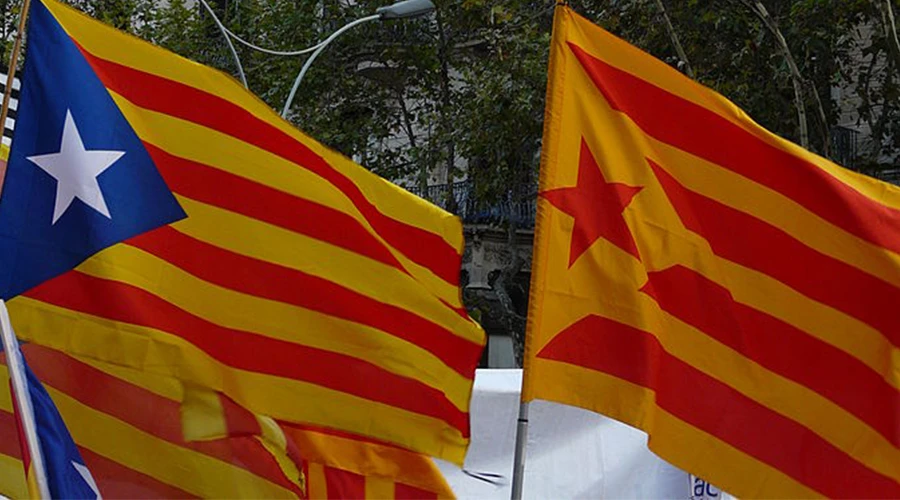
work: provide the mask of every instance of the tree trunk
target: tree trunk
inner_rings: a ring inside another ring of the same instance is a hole
[[[441,11],[437,9],[435,16],[439,37],[439,47],[438,54],[440,66],[441,105],[439,109],[441,127],[445,133],[452,128],[448,114],[451,104],[451,87],[449,65],[450,43],[444,30]],[[457,212],[456,200],[454,190],[455,170],[455,144],[451,138],[447,145],[446,170],[447,194],[446,209],[453,213]]]
[[[657,8],[658,8],[662,16],[670,39],[680,59],[684,65],[684,71],[690,78],[695,79],[695,74],[673,26],[667,12],[662,0],[655,0]]]
[[[800,139],[800,145],[809,150],[808,124],[807,114],[803,96],[803,80],[786,40],[775,22],[771,17],[765,7],[760,0],[742,0],[740,1],[758,17],[775,38],[778,47],[790,69],[795,97],[795,105],[798,115]]]
[[[492,287],[503,309],[502,313],[505,319],[506,326],[511,336],[517,367],[523,367],[526,318],[517,313],[507,287],[517,275],[524,262],[516,246],[517,222],[511,217],[508,222],[507,247],[510,257],[510,263],[502,269]]]
[[[820,121],[821,121],[822,127],[823,152],[825,157],[830,157],[830,138],[829,127],[822,102],[817,90],[811,81],[809,83],[809,90],[815,99]]]
[[[411,114],[405,100],[405,97],[402,89],[396,89],[398,104],[400,108],[403,121],[403,126],[408,138],[411,149],[416,150],[417,144],[414,128],[413,127]],[[420,194],[424,199],[427,195],[428,163],[419,159],[419,169],[417,182]]]

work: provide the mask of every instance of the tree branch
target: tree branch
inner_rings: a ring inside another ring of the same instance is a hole
[[[891,0],[873,0],[881,14],[883,27],[885,36],[891,49],[890,51],[894,58],[896,68],[900,69],[900,41],[898,37],[895,18],[891,6]]]
[[[662,0],[655,0],[657,8],[658,8],[662,16],[670,39],[680,59],[683,63],[685,72],[690,78],[695,79],[695,74],[673,26],[667,12]]]
[[[752,11],[762,22],[775,38],[779,49],[788,65],[791,73],[795,97],[795,105],[798,115],[800,138],[800,145],[809,150],[808,124],[806,109],[803,96],[803,80],[789,47],[781,31],[760,0],[740,0],[742,4]]]

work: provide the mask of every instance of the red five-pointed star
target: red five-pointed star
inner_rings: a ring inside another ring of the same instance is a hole
[[[587,143],[582,138],[579,165],[577,186],[544,191],[540,194],[558,209],[574,217],[574,226],[570,246],[569,267],[598,239],[602,237],[639,259],[639,254],[633,237],[622,215],[625,208],[643,187],[634,187],[619,183],[607,183]]]

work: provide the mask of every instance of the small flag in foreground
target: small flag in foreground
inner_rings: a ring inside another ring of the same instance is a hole
[[[248,411],[281,421],[331,428],[461,463],[469,440],[468,408],[474,374],[484,342],[483,330],[465,313],[458,288],[463,238],[459,219],[387,182],[302,134],[228,76],[116,31],[56,1],[32,1],[28,51],[12,151],[0,204],[0,295],[7,298],[17,332],[23,339],[95,362],[123,366],[222,393]],[[368,457],[359,455],[355,470],[365,470]]]
[[[900,497],[900,355],[900,314],[900,189],[848,171],[765,131],[726,99],[562,7],[557,7],[552,43],[523,398],[552,400],[601,412],[649,432],[649,447],[668,461],[740,497]]]
[[[26,412],[11,396],[15,393],[12,379],[9,380],[9,396],[13,406],[12,419],[18,432],[18,437],[28,492],[31,498],[43,498],[38,481],[45,482],[50,498],[94,499],[101,498],[96,484],[78,450],[55,405],[39,380],[32,371],[17,345],[14,341],[10,352],[5,352],[7,358],[15,356],[18,361],[19,377],[24,383],[22,400],[28,407]],[[33,431],[39,447],[41,458],[40,462],[33,460],[28,448],[25,443],[26,426]],[[6,316],[5,305],[0,300],[1,315]],[[14,339],[11,331],[8,338]]]
[[[184,389],[178,380],[118,366],[83,360],[43,346],[28,343],[21,348],[56,404],[101,492],[106,498],[305,498],[304,479],[293,459],[263,439],[240,437],[193,442],[186,439],[180,415]],[[0,493],[15,498],[26,497],[21,460],[9,396],[0,393]],[[7,366],[0,366],[0,383],[7,381]]]

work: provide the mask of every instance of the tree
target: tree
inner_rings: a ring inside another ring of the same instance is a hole
[[[362,24],[342,36],[322,54],[302,83],[288,118],[309,134],[391,180],[424,194],[428,185],[446,184],[436,202],[451,210],[475,209],[535,199],[548,55],[554,0],[437,0],[437,13],[420,19]],[[900,157],[900,49],[891,0],[569,0],[576,11],[728,97],[767,129],[801,143],[807,135],[810,149],[832,155],[832,133],[842,115],[856,117],[853,124],[872,130],[872,140],[852,167],[876,175]],[[235,65],[216,26],[200,7],[185,0],[69,0],[95,17],[196,60],[236,75]],[[313,3],[294,0],[218,0],[213,7],[230,30],[259,45],[281,50],[309,47],[349,21],[372,13],[382,0]],[[520,222],[508,212],[497,228],[507,234],[507,264],[494,275],[491,298],[468,293],[467,301],[496,304],[491,312],[512,330],[519,346],[525,319],[510,297],[526,293],[515,279],[525,260],[516,241]],[[269,56],[238,46],[251,89],[273,108],[280,110],[304,58]],[[16,0],[0,0],[6,7],[0,21],[7,41],[15,19]],[[472,187],[465,201],[453,182],[464,177]]]

